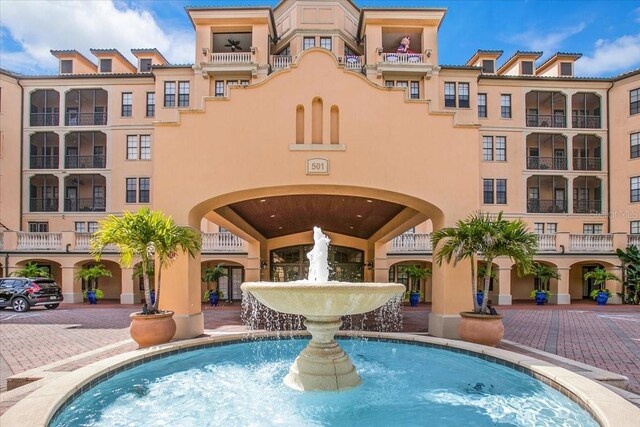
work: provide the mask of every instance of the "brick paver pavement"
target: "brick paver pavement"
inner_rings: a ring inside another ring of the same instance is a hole
[[[640,306],[597,306],[591,303],[573,304],[569,306],[549,306],[538,307],[530,303],[497,308],[505,317],[506,339],[531,347],[542,350],[628,376],[631,390],[640,394]],[[97,306],[64,304],[57,310],[34,309],[26,313],[15,313],[10,310],[0,311],[0,391],[5,390],[8,376],[128,339],[129,314],[139,308],[101,301]],[[205,328],[222,331],[235,331],[243,329],[239,316],[240,303],[227,306],[213,307],[203,306]],[[404,307],[404,331],[409,332],[427,332],[430,305],[422,305],[416,308]],[[131,350],[132,345],[126,345],[100,355],[74,361],[56,368],[60,370],[70,370],[119,352]]]

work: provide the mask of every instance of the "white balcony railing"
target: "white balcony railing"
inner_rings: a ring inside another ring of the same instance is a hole
[[[391,242],[391,247],[389,252],[394,253],[425,252],[432,252],[431,234],[406,233],[396,237]]]
[[[248,64],[252,63],[252,56],[251,52],[226,52],[222,53],[211,53],[211,62],[217,64]]]
[[[271,58],[272,69],[284,69],[289,68],[292,62],[292,57],[287,55],[272,55]]]
[[[361,70],[363,66],[363,58],[365,57],[359,56],[348,55],[340,58],[340,62],[344,64],[345,68],[350,69]]]
[[[244,242],[241,238],[231,233],[226,232],[222,233],[202,233],[202,252],[246,252]]]
[[[17,250],[62,250],[62,233],[31,232],[18,232],[17,241]]]
[[[93,233],[85,232],[76,232],[75,235],[76,237],[75,250],[90,250],[91,248],[91,244],[90,244]]]
[[[426,57],[422,54],[408,53],[382,53],[382,62],[385,64],[425,64],[424,58]]]
[[[538,234],[538,251],[556,251],[556,234]]]
[[[569,250],[572,252],[611,252],[614,250],[613,243],[613,235],[609,234],[571,234],[569,237]]]
[[[627,235],[627,245],[630,246],[634,245],[639,248],[640,248],[640,234],[631,234]],[[1,239],[0,241],[0,248],[1,246]]]

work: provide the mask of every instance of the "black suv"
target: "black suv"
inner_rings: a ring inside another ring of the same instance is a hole
[[[26,312],[32,307],[38,305],[43,305],[48,309],[56,309],[63,300],[62,292],[59,286],[52,279],[42,278],[31,278],[11,277],[11,278],[0,278],[0,309],[7,307],[12,307],[15,312]]]

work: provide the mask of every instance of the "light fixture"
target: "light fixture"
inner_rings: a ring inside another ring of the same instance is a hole
[[[374,262],[375,261],[371,260],[367,262],[366,266],[368,270],[372,270],[374,266]]]
[[[371,203],[374,202],[370,199],[367,199],[366,201],[367,203]]]
[[[426,57],[429,58],[430,58],[432,53],[431,49],[426,49],[428,50],[425,50]]]
[[[266,199],[260,199],[259,202],[262,203],[266,202]]]
[[[275,216],[277,215],[274,214],[270,215],[270,218],[275,218]]]
[[[383,49],[382,47],[378,47],[377,49],[376,47],[376,53],[380,55],[381,54],[383,53]]]
[[[208,48],[202,48],[202,52],[203,56],[206,56],[208,52]]]
[[[261,260],[260,267],[263,271],[264,270],[267,268],[267,262],[265,260]]]
[[[257,50],[257,48],[255,47],[250,47],[250,51],[252,55],[255,55]]]
[[[360,214],[355,215],[359,218],[362,218],[362,215]]]

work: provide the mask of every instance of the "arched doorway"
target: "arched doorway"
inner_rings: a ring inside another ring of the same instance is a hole
[[[270,251],[270,268],[269,281],[282,282],[306,279],[308,275],[309,265],[309,261],[307,257],[308,252],[314,247],[310,244],[304,244],[275,249]],[[365,265],[364,260],[364,251],[357,249],[343,246],[331,245],[329,248],[328,260],[329,266],[329,280],[349,282],[363,282]]]

